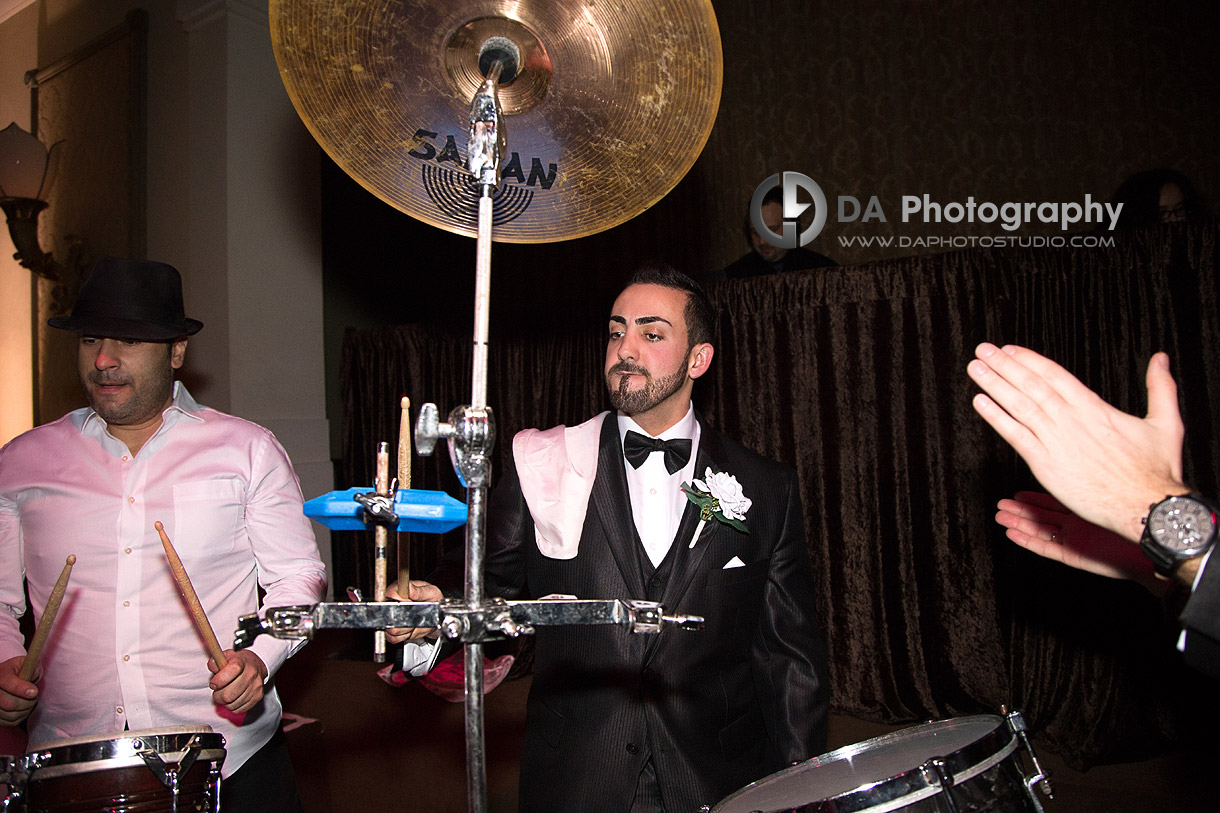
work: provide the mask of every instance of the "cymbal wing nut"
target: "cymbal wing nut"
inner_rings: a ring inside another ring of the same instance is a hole
[[[439,419],[439,412],[435,404],[427,403],[421,407],[414,434],[417,452],[422,456],[429,456],[433,453],[437,441],[442,438],[450,438],[453,434],[453,426],[449,424],[440,424]]]

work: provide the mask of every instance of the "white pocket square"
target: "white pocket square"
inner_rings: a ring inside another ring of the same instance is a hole
[[[739,557],[735,555],[724,565],[722,569],[727,569],[743,567],[746,565]]]

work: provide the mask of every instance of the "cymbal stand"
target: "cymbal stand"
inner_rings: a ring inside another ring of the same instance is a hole
[[[464,646],[468,809],[473,813],[486,812],[486,763],[484,745],[484,698],[483,643],[533,633],[536,626],[611,624],[625,626],[634,633],[657,634],[666,626],[700,630],[704,618],[692,615],[667,615],[659,603],[633,600],[583,600],[577,599],[509,601],[484,597],[483,576],[487,495],[495,433],[492,411],[486,403],[490,296],[490,264],[493,193],[499,182],[499,162],[506,140],[496,88],[501,78],[510,82],[521,62],[518,47],[506,38],[491,37],[483,44],[479,67],[487,77],[472,100],[468,165],[479,189],[475,308],[471,404],[453,409],[446,424],[440,422],[437,407],[429,402],[421,407],[414,434],[418,454],[429,457],[439,439],[447,439],[452,463],[467,494],[464,598],[433,602],[350,602],[268,608],[262,618],[255,614],[240,617],[234,649],[248,647],[259,633],[283,639],[310,638],[318,628],[436,627],[448,639],[460,639]],[[399,516],[371,517],[366,506],[364,522],[400,522]]]
[[[462,426],[450,442],[451,458],[468,491],[468,510],[464,597],[468,609],[474,611],[483,605],[483,565],[485,538],[485,507],[490,477],[490,453],[494,443],[494,419],[486,401],[488,357],[493,194],[499,183],[499,162],[506,141],[497,89],[504,66],[502,59],[495,59],[484,83],[472,101],[468,155],[468,166],[480,189],[478,218],[471,405],[456,415],[455,427]],[[486,807],[486,767],[484,732],[484,697],[483,644],[478,640],[465,642],[464,660],[468,809],[481,812]],[[416,442],[421,451],[428,438]]]

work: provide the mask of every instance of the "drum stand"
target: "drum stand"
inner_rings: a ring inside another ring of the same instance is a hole
[[[240,618],[234,649],[245,648],[261,633],[280,638],[312,638],[315,628],[367,629],[437,627],[446,638],[459,639],[464,645],[468,809],[474,813],[486,811],[486,771],[484,745],[484,696],[483,643],[533,633],[535,626],[586,624],[619,624],[636,633],[657,633],[668,624],[692,630],[702,627],[702,616],[666,615],[662,606],[654,602],[623,600],[557,600],[507,601],[483,596],[483,572],[486,503],[495,433],[491,409],[486,405],[491,233],[494,190],[499,182],[499,160],[506,143],[497,91],[501,73],[511,82],[520,56],[511,42],[495,36],[484,43],[480,60],[487,78],[472,101],[468,166],[479,188],[474,336],[471,404],[453,409],[446,423],[440,423],[435,404],[423,405],[414,433],[419,454],[430,456],[438,439],[448,439],[451,460],[467,494],[464,598],[432,602],[326,603],[267,609],[264,620],[253,614]]]

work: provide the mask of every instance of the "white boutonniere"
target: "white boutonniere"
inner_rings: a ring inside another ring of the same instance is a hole
[[[707,522],[714,518],[744,533],[749,533],[744,521],[753,501],[745,496],[740,485],[734,476],[725,472],[713,472],[710,468],[705,469],[704,480],[693,478],[691,482],[682,484],[681,488],[691,502],[700,508],[700,521],[689,546],[693,548]]]

